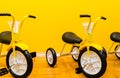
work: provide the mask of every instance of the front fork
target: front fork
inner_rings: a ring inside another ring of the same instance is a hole
[[[14,58],[16,58],[16,54],[15,47],[15,42],[13,42],[13,48]]]
[[[90,52],[89,47],[90,49],[89,43],[87,46],[87,57],[90,58]]]
[[[87,55],[89,59],[90,57],[90,44],[94,43],[93,42],[92,38],[92,34],[89,34],[88,32],[87,43],[87,53],[88,51]]]

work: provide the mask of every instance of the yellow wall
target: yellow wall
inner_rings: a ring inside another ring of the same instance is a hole
[[[14,15],[17,20],[21,19],[24,15],[30,14],[38,16],[36,20],[26,20],[26,21],[23,26],[23,30],[22,34],[21,39],[25,42],[30,46],[30,50],[34,51],[44,52],[49,47],[53,47],[56,51],[60,51],[63,45],[63,41],[61,39],[62,34],[67,31],[71,31],[74,32],[81,37],[84,38],[84,36],[83,29],[81,25],[83,19],[80,19],[79,16],[81,14],[91,14],[93,18],[94,21],[95,19],[95,18],[102,15],[108,18],[107,21],[100,21],[97,25],[94,32],[94,38],[95,42],[99,44],[104,46],[107,50],[109,48],[112,42],[110,41],[109,36],[111,32],[120,30],[120,25],[119,21],[120,15],[120,1],[118,0],[74,0],[0,0],[0,12],[8,12]],[[9,28],[7,26],[7,21],[10,20],[10,18],[0,18],[0,31],[2,31]],[[7,19],[9,19],[8,20],[4,20]]]

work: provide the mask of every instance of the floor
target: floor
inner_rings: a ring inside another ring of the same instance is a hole
[[[53,68],[49,67],[46,61],[45,57],[41,56],[42,57],[38,57],[32,60],[34,60],[34,66],[32,72],[28,78],[66,78],[64,77],[69,78],[86,78],[83,73],[79,74],[76,74],[75,71],[76,66],[77,68],[77,63],[75,62],[74,61],[71,57],[72,56],[66,56],[58,58],[56,66]],[[114,54],[109,54],[107,57],[107,69],[105,73],[101,78],[120,78],[120,60],[118,59],[117,58]],[[5,67],[5,58],[1,58],[0,61],[0,68]],[[1,76],[0,77],[1,78],[13,78],[9,72],[7,75]]]

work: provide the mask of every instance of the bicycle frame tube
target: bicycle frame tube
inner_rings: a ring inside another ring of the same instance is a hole
[[[101,18],[102,17],[98,17],[95,21],[93,25],[92,30],[93,31],[97,23]]]
[[[112,44],[108,50],[108,53],[111,54],[116,52],[114,51],[112,51],[113,45],[115,47],[114,50],[115,50],[116,47],[115,46],[115,45],[119,45],[120,47],[120,43],[116,42],[112,42]]]
[[[19,34],[21,31],[23,23],[25,20],[25,19],[29,17],[30,18],[34,18],[35,20],[36,17],[31,15],[27,15],[23,17],[21,23],[20,21],[19,30]]]
[[[58,55],[59,57],[69,55],[71,54],[71,50],[69,53],[63,53],[64,49],[67,44],[68,44],[70,43],[65,43],[62,48],[60,54]],[[71,49],[73,46],[80,46],[82,44],[72,44],[72,45]],[[84,44],[83,41],[82,43]]]
[[[109,54],[112,48],[115,43],[114,41],[108,50]]]
[[[20,21],[19,29],[19,33],[22,28],[23,22],[24,22],[27,17],[28,19],[28,15],[27,15],[23,17],[21,23]]]
[[[90,16],[89,21],[86,31],[87,29],[87,33],[89,29],[91,24],[91,18]]]
[[[14,57],[16,57],[15,48],[15,39],[16,41],[15,37],[14,28],[15,20],[14,16],[11,15],[12,19],[12,27],[11,28],[12,38],[10,46],[11,44],[13,48]]]

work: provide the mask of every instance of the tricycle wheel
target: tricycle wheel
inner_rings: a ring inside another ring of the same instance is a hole
[[[72,55],[72,58],[75,59],[73,60],[77,62],[78,61],[79,51],[79,46],[73,46],[71,51]]]
[[[6,59],[6,61],[7,67],[12,75],[16,78],[27,78],[30,74],[32,70],[33,66],[33,63],[32,58],[28,51],[26,49],[25,51],[18,47],[15,47],[15,53],[13,52],[13,48],[11,48],[7,54]]]
[[[81,67],[84,74],[89,78],[99,78],[100,77],[105,73],[107,65],[106,60],[106,56],[105,56],[100,52],[106,51],[104,50],[97,50],[96,48],[92,47],[89,48],[89,53],[87,52],[87,48],[82,49],[80,52],[78,59],[78,63],[79,67]]]
[[[48,62],[49,66],[54,67],[55,63],[56,65],[57,59],[57,58],[55,50],[52,48],[48,48],[46,52],[46,56],[47,64]]]
[[[115,54],[118,59],[120,59],[120,45],[117,45],[115,48]]]

